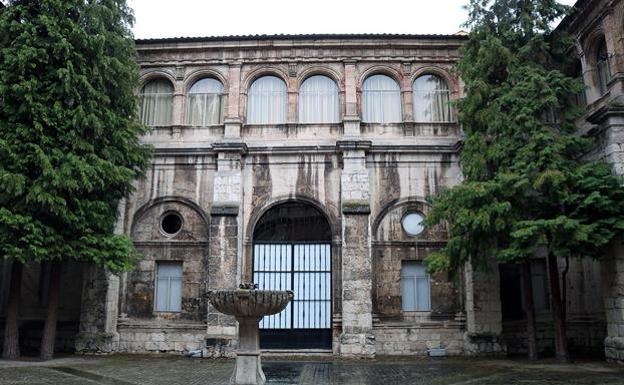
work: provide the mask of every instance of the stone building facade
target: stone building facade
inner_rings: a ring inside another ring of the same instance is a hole
[[[595,152],[589,155],[592,159],[601,159],[613,164],[615,173],[620,176],[624,176],[624,0],[581,0],[576,3],[577,12],[564,20],[559,27],[571,33],[575,39],[579,64],[578,68],[586,87],[585,93],[587,108],[585,115],[579,120],[580,133],[596,137],[599,143]],[[612,252],[603,258],[600,278],[606,324],[606,337],[604,341],[604,352],[608,360],[624,362],[624,248],[621,240],[614,242]]]
[[[342,356],[421,355],[442,350],[448,354],[511,354],[526,351],[520,281],[516,266],[492,266],[489,272],[475,272],[469,267],[458,277],[423,272],[422,260],[445,244],[445,227],[424,230],[418,222],[429,212],[428,197],[461,181],[458,159],[462,136],[451,102],[462,95],[462,84],[452,70],[466,36],[458,35],[353,35],[247,36],[137,40],[137,50],[141,73],[140,97],[142,119],[153,128],[143,140],[154,146],[154,158],[145,178],[137,181],[135,193],[120,205],[117,232],[129,235],[144,257],[132,271],[115,276],[89,266],[77,266],[83,281],[81,289],[66,287],[67,298],[79,298],[80,309],[69,316],[71,327],[79,330],[73,341],[77,352],[178,352],[201,349],[206,356],[228,356],[237,342],[236,321],[213,310],[206,299],[206,291],[253,281],[266,288],[293,288],[296,301],[285,315],[263,321],[263,346],[281,351],[328,352]],[[623,0],[579,1],[580,11],[564,20],[561,26],[579,37],[580,69],[587,86],[588,113],[579,122],[583,134],[599,136],[602,146],[593,156],[611,161],[622,174],[623,89],[624,81]],[[607,262],[572,261],[568,275],[568,319],[571,348],[584,352],[605,352],[608,359],[624,360],[624,252],[618,242]],[[551,350],[553,336],[544,260],[536,255],[532,271],[538,309],[538,335],[541,351]],[[606,42],[609,76],[601,78],[596,63],[600,35]],[[6,298],[8,279],[2,279],[2,298]]]

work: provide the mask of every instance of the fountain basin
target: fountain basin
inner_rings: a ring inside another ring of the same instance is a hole
[[[275,314],[283,310],[294,297],[294,292],[288,291],[259,290],[243,288],[234,290],[216,290],[208,292],[208,298],[213,307],[218,311],[236,318],[239,328],[239,341],[236,353],[236,364],[229,384],[244,385],[263,385],[266,381],[261,365],[261,355],[259,347],[259,331],[258,324],[263,316]]]
[[[235,290],[217,290],[208,292],[208,298],[215,309],[222,313],[238,317],[256,317],[260,318],[266,315],[270,315],[278,313],[283,310],[294,297],[294,293],[290,291],[254,290],[240,289]]]

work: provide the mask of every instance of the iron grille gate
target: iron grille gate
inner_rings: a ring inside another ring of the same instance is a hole
[[[271,316],[265,316],[260,323],[260,348],[271,349],[331,349],[331,245],[327,243],[255,243],[253,253],[253,282],[258,284],[260,290],[293,290],[295,299],[281,312]]]

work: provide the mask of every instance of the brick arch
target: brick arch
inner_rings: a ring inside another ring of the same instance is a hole
[[[285,71],[276,66],[263,66],[248,73],[243,80],[241,84],[240,93],[244,95],[247,95],[250,85],[255,81],[261,77],[266,76],[274,76],[280,78],[286,85],[287,91],[291,91],[289,86],[288,75]]]
[[[313,65],[302,70],[299,74],[297,78],[297,90],[299,90],[304,81],[311,77],[316,75],[320,75],[325,76],[333,80],[336,84],[338,88],[339,92],[344,92],[344,79],[342,75],[338,72],[328,66],[321,66]]]
[[[159,70],[152,70],[145,72],[140,75],[139,83],[136,92],[138,95],[145,85],[151,81],[155,80],[162,79],[169,81],[172,86],[174,95],[178,90],[177,83],[174,75],[170,71],[163,70],[157,69]]]
[[[227,78],[217,70],[209,68],[201,68],[188,73],[183,83],[183,89],[185,94],[187,94],[191,87],[197,82],[205,78],[212,78],[219,81],[223,85],[225,94],[229,93],[228,92],[229,86]]]
[[[404,91],[402,84],[403,76],[399,70],[390,66],[386,65],[376,65],[367,69],[361,73],[357,83],[358,92],[362,92],[363,82],[369,77],[375,75],[384,75],[388,76],[394,80],[398,85],[401,92]]]
[[[413,89],[413,84],[415,80],[424,75],[434,75],[439,77],[445,81],[448,86],[451,93],[455,94],[459,92],[459,85],[457,79],[452,76],[449,71],[444,68],[437,66],[426,66],[417,69],[410,77],[409,82],[411,88]]]

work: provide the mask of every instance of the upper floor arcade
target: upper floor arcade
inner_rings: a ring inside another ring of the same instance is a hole
[[[141,120],[153,128],[146,140],[160,146],[194,146],[224,139],[243,140],[248,143],[273,141],[275,145],[291,143],[328,144],[344,137],[359,137],[381,144],[395,143],[399,139],[456,141],[460,131],[453,102],[462,94],[462,84],[451,69],[459,57],[458,49],[465,39],[463,35],[318,35],[286,36],[279,35],[211,38],[190,38],[137,40],[138,61],[141,67],[141,81],[138,91]]]

